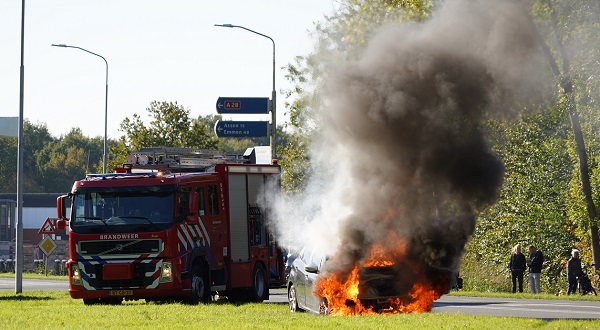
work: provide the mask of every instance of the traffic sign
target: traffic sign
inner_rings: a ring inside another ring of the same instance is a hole
[[[216,109],[219,114],[269,114],[269,98],[265,97],[219,97],[216,104]]]
[[[57,245],[51,237],[52,236],[46,236],[38,245],[43,252],[47,256],[51,254],[57,246]]]
[[[41,234],[55,234],[55,229],[53,224],[50,218],[46,218],[45,222],[43,224],[38,233]]]
[[[215,125],[214,130],[218,137],[259,137],[268,136],[268,127],[269,125],[267,121],[217,121]]]

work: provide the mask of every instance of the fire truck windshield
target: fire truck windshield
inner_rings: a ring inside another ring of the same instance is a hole
[[[77,190],[74,195],[71,222],[71,230],[81,233],[158,231],[164,229],[172,223],[174,218],[175,190],[159,190],[137,189],[126,188],[120,189],[114,187],[108,190],[90,188]]]

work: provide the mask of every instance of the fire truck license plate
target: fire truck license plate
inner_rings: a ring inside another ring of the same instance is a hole
[[[133,295],[133,290],[110,290],[109,293],[110,296],[124,296]]]

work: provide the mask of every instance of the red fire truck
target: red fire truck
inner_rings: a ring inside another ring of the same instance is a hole
[[[89,174],[85,179],[75,182],[71,192],[57,199],[58,228],[69,228],[69,259],[66,265],[70,281],[69,292],[72,298],[82,298],[85,304],[107,303],[118,304],[124,300],[177,300],[190,303],[209,302],[214,295],[225,296],[231,301],[249,301],[260,302],[269,298],[269,287],[284,284],[283,255],[276,245],[267,225],[268,190],[279,188],[280,167],[276,164],[249,164],[252,154],[247,152],[245,157],[230,157],[196,149],[159,147],[144,149],[129,156],[123,167],[110,174]]]

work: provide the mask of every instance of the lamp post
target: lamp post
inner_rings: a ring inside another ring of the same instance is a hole
[[[25,0],[22,0],[21,29],[20,84],[19,110],[17,164],[17,211],[16,226],[15,249],[15,293],[22,293],[22,275],[24,258],[23,257],[23,206],[23,171],[24,149],[23,125],[24,103],[24,42],[25,20]]]
[[[271,124],[270,135],[271,155],[272,159],[276,159],[276,99],[275,76],[275,43],[273,39],[268,36],[242,26],[235,25],[231,24],[216,24],[214,25],[219,27],[236,28],[240,28],[253,33],[269,39],[273,45],[273,65],[272,88],[271,111]]]
[[[104,137],[103,158],[103,173],[107,173],[107,110],[108,88],[108,64],[105,58],[100,55],[77,46],[73,46],[64,44],[52,44],[51,46],[67,48],[75,48],[99,57],[103,59],[106,65],[106,78],[105,101],[105,110],[104,133]]]

